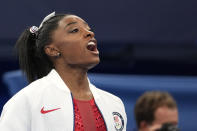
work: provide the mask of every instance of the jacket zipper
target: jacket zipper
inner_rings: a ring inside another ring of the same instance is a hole
[[[71,96],[73,107],[73,119],[74,117],[73,122],[73,131],[75,131],[75,114],[74,107],[73,96],[71,92]]]

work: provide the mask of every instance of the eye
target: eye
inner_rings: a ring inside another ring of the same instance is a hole
[[[79,29],[77,28],[75,29],[74,29],[68,32],[72,33],[75,33],[79,31]]]

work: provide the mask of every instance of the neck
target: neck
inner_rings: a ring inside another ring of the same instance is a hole
[[[67,86],[70,90],[74,98],[80,100],[88,100],[93,98],[92,94],[90,90],[87,76],[87,70],[79,68],[75,68],[71,67],[63,68],[59,67],[57,68],[56,69],[56,70],[62,79],[66,84]]]

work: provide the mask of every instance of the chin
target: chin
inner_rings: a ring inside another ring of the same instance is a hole
[[[93,68],[100,63],[100,58],[99,60],[92,62],[88,64],[87,63],[87,68],[88,70]]]

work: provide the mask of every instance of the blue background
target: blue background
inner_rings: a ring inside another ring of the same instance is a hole
[[[178,0],[148,0],[85,0],[81,1],[73,0],[34,0],[30,1],[20,0],[15,1],[11,0],[2,0],[0,3],[0,10],[1,14],[0,23],[0,75],[1,79],[0,84],[0,111],[5,103],[12,95],[4,78],[6,72],[19,69],[18,63],[14,51],[14,45],[17,39],[23,30],[28,27],[34,25],[38,26],[44,17],[48,14],[54,11],[58,13],[73,13],[81,17],[88,22],[90,26],[95,32],[100,52],[101,63],[89,72],[95,74],[92,78],[96,85],[101,88],[117,95],[122,98],[126,106],[126,110],[128,114],[128,129],[134,128],[133,113],[133,106],[136,100],[144,91],[155,90],[160,90],[169,91],[175,98],[178,104],[179,109],[180,121],[179,125],[183,131],[196,131],[197,127],[195,123],[197,114],[197,94],[196,90],[197,74],[197,12],[197,0],[182,1]]]

